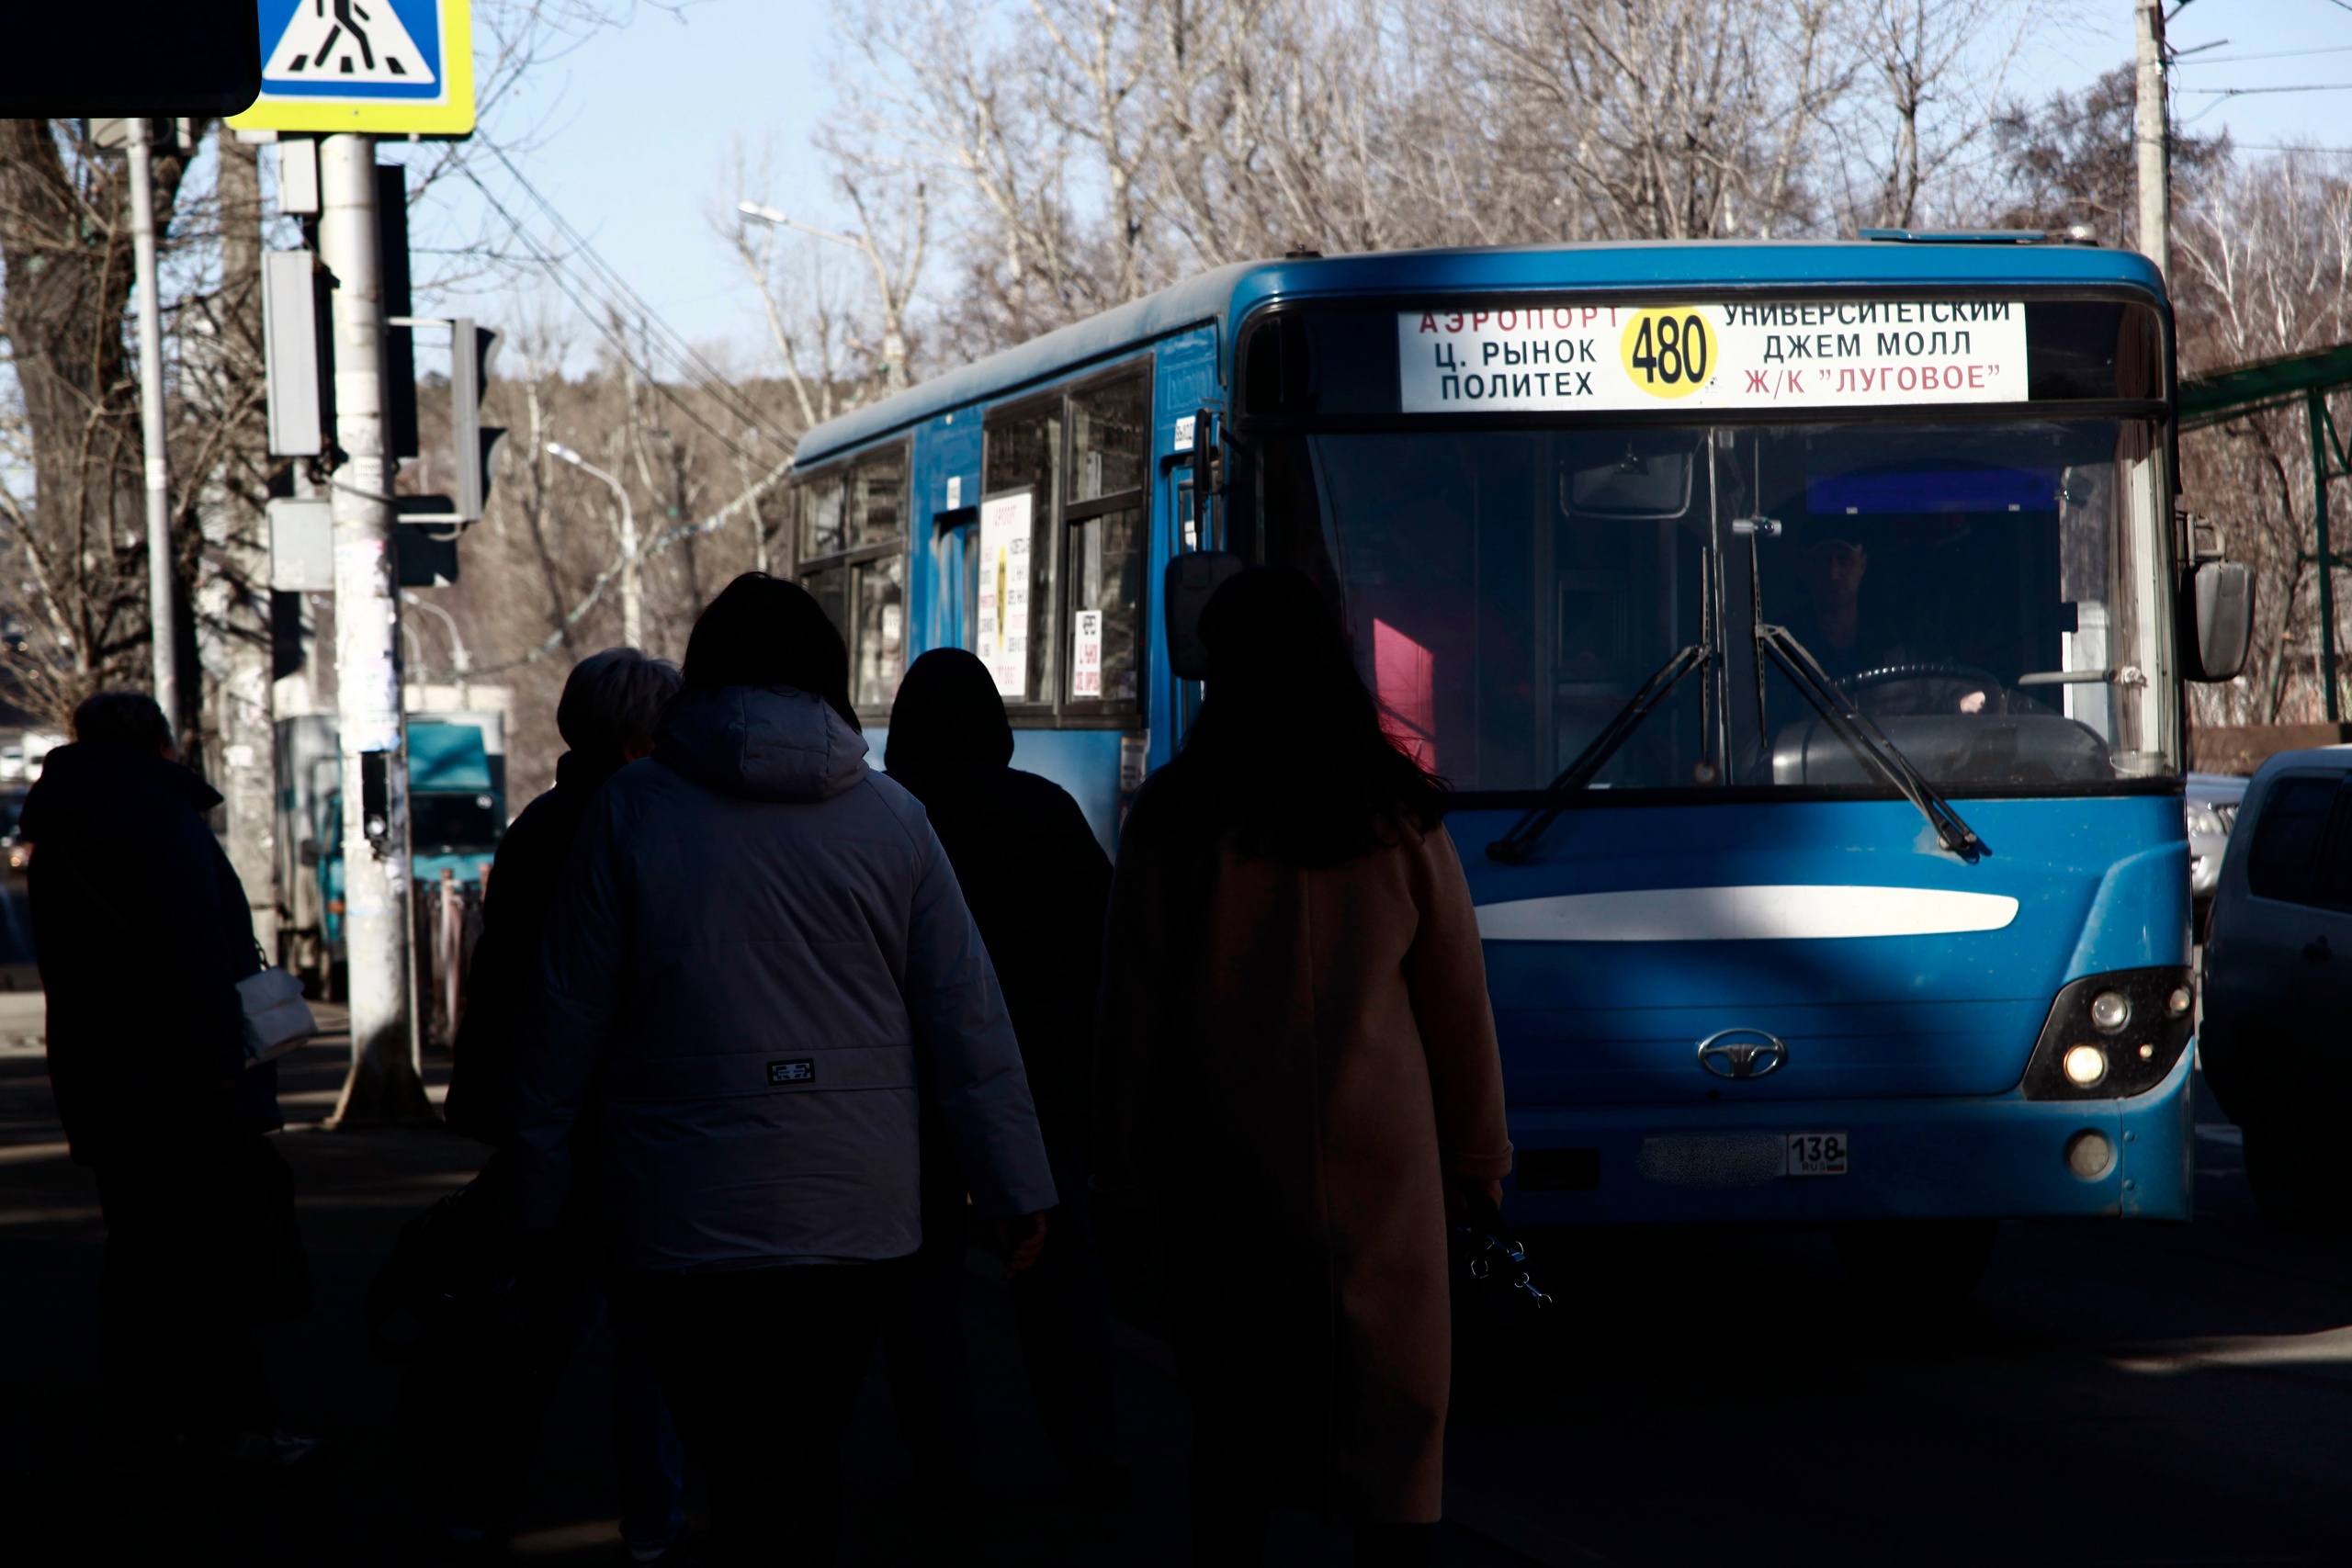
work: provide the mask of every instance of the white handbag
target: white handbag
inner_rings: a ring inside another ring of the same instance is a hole
[[[243,1010],[243,1032],[248,1059],[255,1065],[275,1061],[318,1032],[317,1021],[305,1001],[300,980],[282,968],[266,967],[236,984]]]

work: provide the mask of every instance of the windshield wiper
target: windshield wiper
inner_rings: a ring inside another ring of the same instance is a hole
[[[1586,787],[1641,724],[1689,673],[1709,663],[1713,655],[1702,644],[1684,647],[1650,676],[1568,767],[1547,786],[1544,802],[1528,811],[1504,836],[1489,843],[1485,851],[1489,859],[1516,863],[1531,855],[1551,825],[1566,807],[1569,797]]]
[[[1782,626],[1758,624],[1754,634],[1759,655],[1771,659],[1838,738],[1859,753],[1919,811],[1936,831],[1940,846],[1973,864],[1989,852],[1982,840],[1908,759],[1826,673],[1801,643]],[[1702,645],[1685,647],[1649,677],[1572,763],[1547,786],[1544,801],[1523,815],[1509,832],[1486,846],[1487,858],[1509,864],[1527,860],[1575,795],[1586,788],[1644,721],[1687,675],[1709,663],[1712,656]]]
[[[1753,632],[1758,653],[1770,658],[1837,736],[1874,767],[1917,808],[1936,832],[1941,847],[1973,864],[1989,852],[1985,844],[1910,761],[1826,673],[1810,653],[1785,627],[1758,623]]]

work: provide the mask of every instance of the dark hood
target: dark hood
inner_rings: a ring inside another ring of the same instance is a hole
[[[908,668],[890,715],[885,761],[893,773],[930,774],[962,766],[1008,766],[1015,747],[1002,699],[986,665],[968,650],[943,648],[922,654]]]
[[[41,774],[29,792],[18,823],[23,837],[37,842],[44,828],[56,829],[92,810],[107,808],[127,793],[159,792],[183,799],[199,815],[220,804],[223,797],[187,767],[147,751],[109,742],[75,742],[51,750],[43,761]]]
[[[733,686],[686,691],[667,710],[657,732],[653,760],[706,788],[731,796],[778,802],[813,802],[841,795],[855,785],[866,773],[867,743],[820,697],[786,686]]]

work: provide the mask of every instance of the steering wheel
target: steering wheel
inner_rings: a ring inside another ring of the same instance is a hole
[[[1997,676],[1978,667],[1953,662],[1921,661],[1883,666],[1860,672],[1839,683],[1856,697],[1859,706],[1861,693],[1877,686],[1918,681],[1939,681],[1976,687],[1984,693],[1985,703],[1983,713],[1996,714],[2006,712],[2006,689]]]

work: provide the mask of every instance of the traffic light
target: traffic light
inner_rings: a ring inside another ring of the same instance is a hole
[[[457,468],[457,498],[455,509],[459,520],[469,523],[481,519],[492,480],[491,465],[495,446],[506,432],[503,428],[481,425],[481,400],[499,333],[491,329],[476,326],[470,318],[457,318],[452,324],[452,434]]]
[[[404,164],[379,163],[376,166],[379,292],[387,321],[383,339],[385,365],[384,402],[386,454],[397,460],[421,455],[413,329],[407,325],[413,308],[409,231]]]
[[[477,326],[471,318],[401,318],[400,325],[447,325],[451,332],[451,428],[456,496],[401,497],[403,522],[469,525],[481,519],[491,483],[491,462],[496,444],[506,433],[504,428],[481,425],[482,398],[498,334],[494,330]]]

